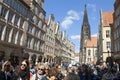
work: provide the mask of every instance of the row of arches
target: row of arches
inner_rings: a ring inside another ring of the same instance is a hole
[[[14,67],[20,64],[20,61],[23,59],[27,59],[33,63],[35,65],[40,62],[46,63],[44,62],[52,63],[56,63],[61,64],[62,60],[62,58],[61,57],[57,57],[57,56],[53,58],[54,57],[47,57],[43,55],[39,54],[40,55],[35,54],[25,53],[20,54],[22,53],[18,54],[13,52],[11,54],[10,52],[9,58],[8,58],[11,62],[13,66]],[[3,59],[3,61],[6,60],[8,59],[5,59],[6,55],[4,54],[7,54],[3,51],[0,51],[0,63]]]

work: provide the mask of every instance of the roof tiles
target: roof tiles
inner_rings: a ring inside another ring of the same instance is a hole
[[[113,12],[102,12],[102,25],[104,26],[108,26],[113,23]]]
[[[97,47],[97,37],[91,37],[91,40],[87,40],[86,43],[86,47],[94,47],[92,46]]]

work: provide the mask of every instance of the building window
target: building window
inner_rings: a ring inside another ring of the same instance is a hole
[[[11,30],[8,26],[6,29],[5,41],[7,41],[8,43],[10,31]]]
[[[3,2],[9,5],[10,4],[10,0],[3,0]]]
[[[39,31],[36,27],[35,32],[35,36],[37,36],[38,38],[39,32]]]
[[[11,23],[13,17],[13,13],[11,12],[9,12],[8,21],[9,22]]]
[[[38,27],[40,27],[40,29],[42,25],[42,21],[40,20],[38,23]]]
[[[110,30],[106,30],[106,38],[109,38],[110,36]]]
[[[21,45],[19,44],[21,44],[22,32],[19,32],[18,39],[17,40],[17,44]]]
[[[11,4],[10,2],[10,5],[13,9],[14,7],[15,0],[10,0]]]
[[[39,22],[39,19],[37,17],[36,24],[37,26]]]
[[[10,42],[15,43],[15,39],[16,37],[17,31],[13,31],[12,37],[12,41]]]
[[[106,42],[106,48],[109,49],[111,48],[110,45],[111,47],[110,42]]]
[[[23,6],[20,10],[22,15],[25,16],[27,15],[27,9]],[[21,6],[22,6],[22,5],[21,4]]]
[[[20,21],[20,28],[23,28],[24,20],[22,18]]]
[[[42,51],[43,46],[43,42],[40,41],[39,48],[40,51]]]
[[[32,22],[34,22],[33,17],[35,16],[31,13],[29,16],[29,20]]]
[[[35,50],[37,50],[37,45],[38,41],[36,40],[35,40],[33,48]]]
[[[3,7],[2,8],[1,14],[0,14],[2,18],[5,18],[7,11],[7,9]]]
[[[15,18],[14,25],[17,25],[19,18],[16,14]]]
[[[28,36],[27,39],[27,47],[30,48],[31,42],[31,40],[32,38]]]
[[[91,52],[91,50],[88,50],[88,56],[90,56]]]
[[[29,24],[28,28],[28,32],[31,33],[32,33],[33,26]]]
[[[20,7],[21,5],[17,3],[19,2],[15,1],[14,4],[14,9],[18,12],[20,12]]]
[[[95,50],[95,57],[97,54],[97,50]]]

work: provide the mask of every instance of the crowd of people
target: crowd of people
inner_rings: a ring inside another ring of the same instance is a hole
[[[65,66],[60,64],[51,63],[53,64],[47,63],[41,63],[41,62],[36,64],[36,66],[32,61],[26,60],[28,59],[23,59],[21,62],[21,64],[14,67],[12,65],[10,61],[8,60],[5,61],[1,63],[0,70],[0,80],[120,80],[120,73],[115,66],[110,67],[110,68],[107,66],[101,66],[85,64],[78,64],[69,66]]]

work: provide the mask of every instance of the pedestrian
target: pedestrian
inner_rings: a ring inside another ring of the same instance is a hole
[[[45,66],[45,73],[48,80],[49,78],[49,73],[50,67],[47,63]]]
[[[37,71],[32,77],[30,80],[48,80],[46,75],[45,72],[45,68],[44,64],[38,63],[37,66]]]
[[[80,77],[75,73],[75,69],[72,67],[68,69],[68,73],[67,76],[65,76],[64,80],[80,80]]]
[[[10,60],[9,62],[8,60],[4,62],[2,66],[2,70],[1,70],[0,75],[0,77],[1,75],[0,80],[12,80],[13,73],[12,68],[12,64],[11,66]]]
[[[26,59],[24,59],[21,63],[18,73],[18,79],[16,80],[29,80],[30,76],[29,65],[29,61]]]
[[[63,80],[64,77],[62,73],[62,67],[59,65],[57,69],[58,69],[58,80]]]
[[[50,67],[49,74],[49,80],[59,80],[58,77],[59,73],[57,68],[56,67],[52,67],[51,69]]]

